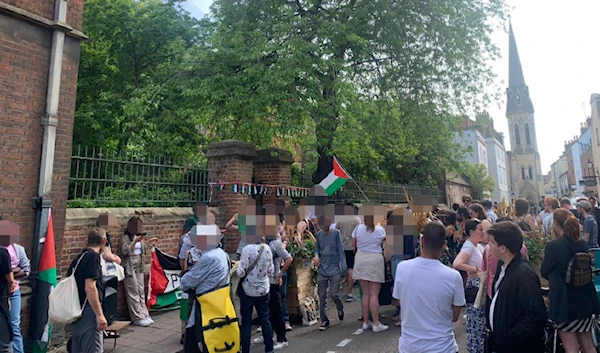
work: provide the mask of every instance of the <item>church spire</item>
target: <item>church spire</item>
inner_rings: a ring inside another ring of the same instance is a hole
[[[509,86],[507,90],[507,114],[529,113],[533,114],[534,112],[533,106],[529,94],[529,90],[525,82],[516,42],[511,22],[509,19]]]

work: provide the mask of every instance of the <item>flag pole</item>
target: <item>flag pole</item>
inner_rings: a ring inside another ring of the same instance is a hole
[[[356,186],[368,203],[369,202],[370,202],[369,198],[367,196],[364,192],[360,187],[356,181],[351,177],[350,176],[350,180],[352,180],[352,181]]]

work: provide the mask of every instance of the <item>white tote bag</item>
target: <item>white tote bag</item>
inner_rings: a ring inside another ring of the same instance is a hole
[[[52,324],[69,324],[81,317],[83,311],[83,307],[80,302],[77,283],[74,274],[81,260],[87,253],[86,251],[79,259],[70,276],[60,281],[54,290],[49,294],[49,308],[48,315],[49,319]]]
[[[106,261],[101,255],[102,276],[116,276],[119,282],[123,280],[125,278],[124,269],[122,266],[116,263],[110,261]]]

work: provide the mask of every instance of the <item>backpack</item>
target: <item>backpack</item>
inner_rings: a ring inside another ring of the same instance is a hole
[[[583,287],[592,283],[593,283],[593,270],[594,258],[593,254],[587,251],[573,251],[572,249],[573,255],[568,264],[565,283],[572,287]]]
[[[196,337],[202,346],[202,351],[208,353],[236,353],[241,351],[239,319],[236,317],[236,313],[231,298],[230,283],[226,284],[196,296],[195,317],[196,323],[194,326]]]
[[[75,276],[76,270],[80,262],[88,252],[83,252],[74,267],[71,275],[65,279],[61,280],[56,287],[50,294],[48,298],[49,306],[48,315],[50,323],[57,324],[68,324],[72,323],[81,317],[87,298],[82,306],[80,302],[78,287]]]

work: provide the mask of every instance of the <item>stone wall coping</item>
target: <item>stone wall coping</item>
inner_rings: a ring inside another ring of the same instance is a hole
[[[290,164],[294,163],[294,159],[292,154],[290,151],[280,148],[273,147],[269,148],[256,151],[258,158],[254,163],[269,163],[278,162],[283,163]]]
[[[170,208],[68,208],[66,211],[66,220],[71,221],[81,219],[92,219],[96,218],[103,213],[109,213],[114,215],[118,218],[123,218],[127,219],[135,215],[139,216],[143,219],[145,217],[158,218],[175,216],[188,217],[193,213],[191,207],[172,207]]]
[[[252,144],[236,140],[225,140],[220,142],[210,144],[207,151],[206,156],[208,158],[220,157],[233,156],[237,156],[248,157],[253,159],[257,158],[257,154],[255,149]]]

